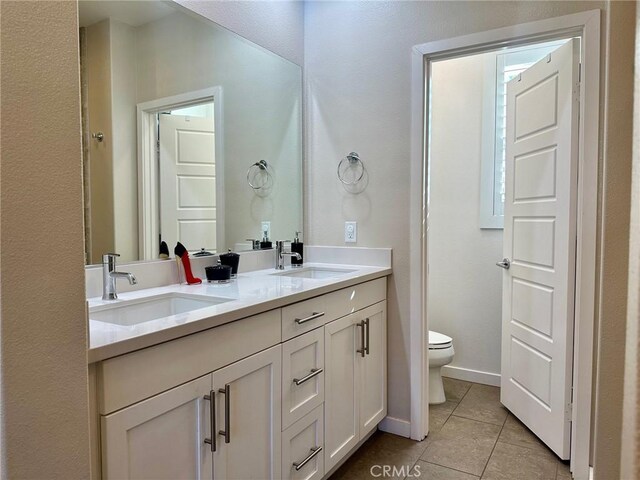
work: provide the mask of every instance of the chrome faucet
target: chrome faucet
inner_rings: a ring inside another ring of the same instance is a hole
[[[276,241],[276,261],[275,270],[284,270],[284,257],[287,256],[294,257],[299,260],[303,259],[302,258],[299,253],[295,252],[284,252],[284,245],[285,241]]]
[[[103,291],[102,300],[113,300],[117,299],[116,284],[116,278],[127,278],[131,286],[137,284],[136,277],[131,273],[116,271],[116,258],[120,256],[119,254],[112,253],[108,253],[102,255],[103,283]]]

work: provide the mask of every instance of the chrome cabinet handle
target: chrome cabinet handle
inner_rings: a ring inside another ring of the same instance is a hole
[[[211,452],[216,452],[216,436],[215,432],[216,430],[215,407],[215,391],[211,390],[209,395],[205,395],[204,399],[210,401],[210,416],[211,434],[211,438],[205,438],[204,443],[211,445]]]
[[[300,325],[313,320],[321,317],[325,315],[325,312],[313,312],[310,316],[303,318],[295,318],[295,323],[299,325]]]
[[[364,349],[367,356],[368,355],[370,354],[370,319],[366,317],[365,323],[366,331],[366,335],[365,337],[366,341]]]
[[[296,378],[293,379],[293,382],[298,386],[304,383],[314,377],[322,373],[324,369],[320,368],[311,368],[310,373],[300,379]]]
[[[221,430],[217,433],[224,436],[226,444],[230,443],[230,384],[225,384],[225,389],[219,389],[218,392],[225,395],[225,415],[224,430]]]
[[[510,268],[511,262],[508,258],[503,258],[503,260],[498,262],[496,262],[496,265],[502,268],[507,270]]]
[[[355,325],[362,328],[361,333],[361,342],[362,348],[357,350],[356,351],[356,352],[361,354],[362,357],[364,357],[366,353],[365,334],[365,326],[366,322],[364,320],[360,322],[359,322]]]
[[[324,449],[320,446],[317,447],[311,448],[310,452],[311,452],[304,460],[298,463],[299,462],[295,462],[294,461],[293,466],[297,472],[301,469],[318,454]]]

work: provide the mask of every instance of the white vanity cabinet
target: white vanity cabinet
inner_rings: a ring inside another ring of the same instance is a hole
[[[101,424],[102,438],[102,462],[103,478],[125,480],[144,479],[172,480],[183,478],[210,480],[213,474],[212,465],[212,455],[209,447],[204,442],[205,438],[210,438],[209,402],[204,398],[212,388],[212,375],[209,374],[112,414],[103,416]]]
[[[383,419],[387,410],[386,381],[386,300],[325,325],[325,352],[326,360],[325,393],[325,471],[329,471]]]
[[[209,329],[95,363],[90,366],[94,480],[174,479],[179,478],[225,480],[322,479],[373,430],[386,414],[386,278],[377,278]]]
[[[279,345],[221,369],[213,373],[213,384],[216,395],[216,419],[217,440],[213,457],[214,479],[279,480],[281,476],[281,410],[280,401],[281,379],[281,348]]]
[[[281,430],[279,393],[281,386],[281,347],[278,345],[183,385],[102,418],[103,448],[103,479],[159,479],[173,480],[178,478],[209,479],[243,479],[276,480],[280,478],[281,456]]]

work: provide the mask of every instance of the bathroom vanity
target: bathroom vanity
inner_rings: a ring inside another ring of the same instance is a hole
[[[115,303],[89,298],[91,348],[89,352],[90,390],[92,413],[93,477],[107,479],[168,478],[224,479],[228,478],[285,479],[293,478],[322,479],[330,473],[371,434],[387,413],[386,374],[386,276],[392,272],[389,267],[374,267],[314,264],[277,273],[272,269],[241,273],[232,284],[191,286],[171,285],[123,293]],[[182,313],[148,320],[144,315],[156,316],[172,306]],[[131,318],[147,320],[136,324]]]

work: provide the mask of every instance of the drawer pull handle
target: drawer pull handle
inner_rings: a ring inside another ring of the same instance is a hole
[[[205,395],[204,399],[210,401],[210,411],[211,433],[211,438],[205,438],[204,443],[211,445],[211,452],[216,452],[216,436],[215,432],[216,430],[215,407],[215,391],[211,390],[209,395]]]
[[[365,335],[366,322],[367,321],[363,320],[362,321],[357,323],[357,327],[361,327],[362,328],[360,337],[362,348],[355,351],[360,354],[364,358],[367,352],[367,351]]]
[[[226,444],[230,443],[230,405],[231,401],[230,396],[230,384],[226,384],[224,389],[219,389],[218,392],[225,395],[225,418],[224,425],[225,429],[218,432],[219,434],[224,436]]]
[[[303,324],[321,317],[325,315],[325,312],[313,312],[310,316],[303,318],[295,318],[295,323],[299,325]]]
[[[310,450],[311,453],[302,461],[298,463],[299,462],[295,462],[294,461],[293,466],[297,472],[298,471],[300,470],[310,461],[318,454],[324,449],[320,446],[316,447],[315,447]]]
[[[304,383],[323,372],[323,368],[314,368],[312,369],[311,369],[309,374],[300,379],[296,378],[293,379],[293,382],[298,386]]]

